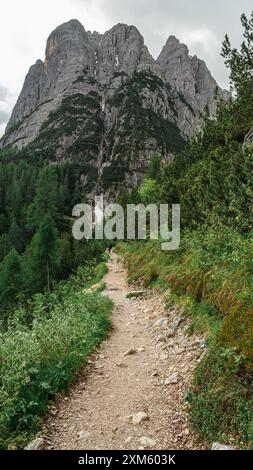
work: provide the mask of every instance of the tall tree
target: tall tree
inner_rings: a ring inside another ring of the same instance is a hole
[[[23,242],[23,236],[22,231],[14,216],[13,216],[9,230],[9,232],[8,233],[12,244],[19,253],[21,253],[24,245]]]
[[[1,307],[4,307],[14,300],[21,289],[21,259],[15,249],[12,249],[8,255],[4,259],[0,267],[0,301]]]
[[[241,22],[244,29],[244,41],[242,42],[240,50],[232,47],[229,38],[227,34],[223,43],[222,55],[225,59],[225,63],[230,70],[230,78],[232,87],[239,95],[244,93],[245,90],[246,92],[249,85],[249,83],[252,87],[253,71],[253,11],[249,20],[244,13],[241,17]]]
[[[50,291],[53,279],[56,277],[61,261],[61,244],[55,222],[50,214],[46,214],[43,218],[28,250],[27,255],[28,265],[30,269],[30,275],[31,281],[34,285],[35,290],[42,290],[45,286]]]
[[[28,211],[28,227],[32,229],[36,229],[39,227],[42,220],[45,215],[50,214],[55,221],[58,217],[57,204],[57,192],[58,184],[57,177],[56,173],[52,167],[46,166],[41,170],[39,174],[38,181],[36,189],[36,194],[33,203],[29,206]]]
[[[10,239],[9,235],[6,233],[4,233],[4,234],[0,236],[0,262],[4,259],[7,254],[12,250],[13,246]]]

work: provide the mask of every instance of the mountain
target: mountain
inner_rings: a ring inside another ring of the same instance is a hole
[[[85,193],[92,195],[95,190],[109,193],[122,184],[131,187],[139,182],[145,173],[150,156],[155,150],[159,150],[165,159],[170,159],[174,153],[182,149],[187,139],[201,129],[204,109],[207,104],[210,112],[215,115],[217,101],[214,96],[216,92],[221,99],[228,99],[229,93],[219,88],[204,62],[195,56],[191,58],[187,47],[179,42],[174,36],[170,36],[157,60],[152,57],[145,45],[144,40],[136,27],[123,24],[118,24],[104,34],[86,31],[79,21],[72,20],[58,27],[48,38],[44,63],[39,59],[30,69],[26,77],[21,93],[15,106],[3,137],[0,142],[0,148],[15,145],[18,149],[31,147],[46,159],[54,163],[72,161],[80,168],[79,176]]]

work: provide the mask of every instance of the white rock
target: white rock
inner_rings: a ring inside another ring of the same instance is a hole
[[[42,438],[36,438],[27,445],[24,449],[25,450],[29,450],[27,451],[34,450],[41,450],[43,448],[44,444],[44,439]]]
[[[164,384],[164,385],[177,384],[178,382],[179,376],[177,372],[175,372],[170,375],[170,376],[165,379]]]
[[[180,316],[179,318],[178,318],[175,320],[173,322],[171,326],[171,334],[174,335],[180,324],[183,320]]]
[[[127,298],[131,299],[132,298],[137,298],[144,295],[145,293],[145,291],[144,290],[140,290],[138,291],[132,291],[127,294]]]
[[[79,439],[86,440],[90,437],[90,433],[86,431],[80,431],[78,434]]]
[[[146,436],[144,436],[140,438],[140,443],[142,447],[147,448],[152,448],[156,445],[156,441],[153,439]]]
[[[149,419],[149,415],[148,417],[147,413],[143,412],[138,412],[137,414],[133,415],[132,419],[132,423],[135,425],[138,425],[145,421]]]
[[[160,360],[163,361],[167,360],[169,357],[167,353],[162,353],[160,356]]]
[[[200,344],[200,348],[203,350],[205,350],[207,348],[206,339],[202,339],[204,340],[201,340]]]
[[[161,318],[155,322],[154,327],[156,328],[160,327],[158,328],[163,328],[168,326],[168,319],[163,317],[164,318]]]
[[[212,444],[211,450],[234,450],[236,449],[230,446],[227,446],[216,442]]]
[[[122,355],[125,357],[131,355],[133,355],[137,353],[137,350],[135,348],[131,348]]]

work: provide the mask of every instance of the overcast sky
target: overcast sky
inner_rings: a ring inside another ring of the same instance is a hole
[[[241,42],[240,15],[244,12],[249,14],[253,8],[252,1],[246,0],[108,0],[2,0],[0,10],[0,58],[1,62],[0,75],[0,135],[2,134],[11,111],[20,91],[26,74],[30,66],[39,58],[43,60],[46,40],[52,30],[60,24],[73,18],[78,19],[84,26],[86,30],[96,30],[102,33],[109,29],[118,22],[136,25],[144,37],[147,45],[153,56],[157,56],[169,35],[174,35],[188,45],[191,54],[197,54],[200,58],[205,60],[213,75],[221,86],[228,87],[228,75],[220,56],[221,44],[225,34],[229,33],[232,43],[237,47]]]

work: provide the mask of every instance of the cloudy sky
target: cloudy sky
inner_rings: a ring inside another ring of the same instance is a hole
[[[147,45],[154,58],[158,55],[168,36],[172,34],[188,45],[191,55],[196,54],[206,62],[213,75],[221,86],[228,87],[228,81],[227,72],[223,64],[223,60],[220,56],[221,44],[225,34],[228,33],[234,45],[238,46],[241,41],[240,15],[244,12],[249,14],[253,8],[251,0],[175,0],[36,0],[9,0],[1,2],[0,31],[0,56],[1,60],[0,77],[0,136],[4,131],[7,120],[20,91],[28,68],[39,58],[43,60],[46,40],[51,31],[60,24],[72,18],[78,19],[84,26],[86,30],[104,32],[119,22],[136,25],[144,37]]]

